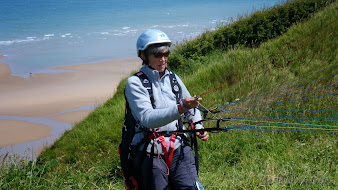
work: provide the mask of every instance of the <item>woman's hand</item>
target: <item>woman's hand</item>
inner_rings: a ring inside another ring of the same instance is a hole
[[[207,141],[209,139],[209,135],[208,132],[205,131],[203,134],[201,134],[198,132],[196,132],[196,136],[202,140],[203,141]]]
[[[187,97],[183,100],[183,104],[187,109],[191,109],[197,107],[199,105],[199,101],[203,100],[201,99],[203,98],[196,98],[196,96],[192,97]]]
[[[193,97],[187,97],[184,99],[180,101],[182,101],[182,105],[178,105],[178,109],[180,114],[182,114],[186,112],[187,111],[186,109],[189,109],[187,110],[194,108],[198,106],[199,105],[199,101],[203,100],[201,99],[203,98],[198,98],[195,96]],[[185,107],[182,107],[183,106]]]

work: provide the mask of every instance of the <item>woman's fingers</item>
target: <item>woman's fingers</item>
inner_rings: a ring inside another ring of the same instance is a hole
[[[199,105],[199,101],[203,100],[201,99],[203,98],[197,98],[197,99],[193,97],[186,97],[183,102],[184,106],[189,109],[191,109],[197,107]]]
[[[202,141],[206,141],[210,138],[209,137],[208,131],[207,133],[206,131],[202,134],[198,132],[196,132],[197,137],[199,137]]]

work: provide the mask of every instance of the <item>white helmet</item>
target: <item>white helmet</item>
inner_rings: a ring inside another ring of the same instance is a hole
[[[140,55],[140,51],[142,51],[148,48],[149,46],[149,45],[161,43],[167,43],[169,47],[170,47],[172,43],[168,36],[162,31],[160,30],[154,29],[150,29],[148,30],[147,30],[140,35],[137,41],[136,48],[137,46],[137,52],[138,56]]]

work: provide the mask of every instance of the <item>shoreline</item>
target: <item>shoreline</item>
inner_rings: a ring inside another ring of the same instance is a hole
[[[120,81],[134,71],[140,68],[142,61],[138,58],[133,59],[115,60],[98,63],[93,63],[56,67],[51,69],[61,71],[54,73],[34,73],[28,78],[20,77],[11,75],[11,71],[7,63],[0,62],[0,98],[2,101],[0,108],[0,147],[5,148],[15,146],[18,144],[28,144],[33,141],[38,141],[44,138],[50,138],[54,139],[64,132],[57,132],[60,134],[51,134],[51,131],[57,131],[57,126],[47,123],[54,121],[72,125],[84,119],[96,106],[104,103],[113,96]],[[47,146],[41,143],[40,147],[34,147],[35,154],[41,153],[41,146]],[[26,127],[25,130],[20,130],[19,126]],[[21,136],[27,136],[32,138],[24,138]],[[5,58],[1,54],[0,59]],[[46,119],[46,123],[41,121]]]

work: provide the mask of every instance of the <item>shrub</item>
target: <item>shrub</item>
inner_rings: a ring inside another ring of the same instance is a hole
[[[224,26],[220,26],[216,31],[206,31],[194,39],[177,44],[172,54],[169,58],[168,62],[170,66],[174,70],[183,65],[189,60],[196,61],[216,50],[221,50],[225,51],[233,48],[239,45],[244,45],[250,47],[256,47],[268,40],[283,34],[289,27],[295,23],[308,18],[315,12],[329,4],[335,2],[334,0],[297,0],[293,1],[288,1],[281,5],[275,5],[275,6],[261,11],[257,11],[251,15],[247,16],[243,16],[237,21]]]

